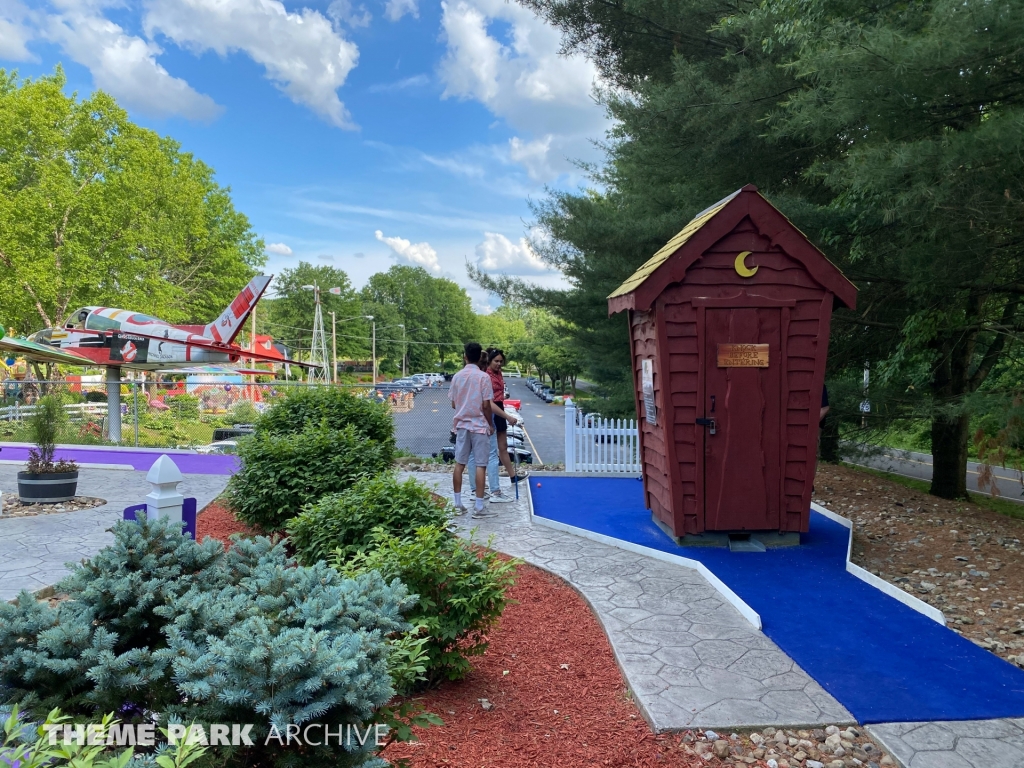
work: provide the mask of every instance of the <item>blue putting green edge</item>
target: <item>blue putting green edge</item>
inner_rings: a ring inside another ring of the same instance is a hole
[[[849,529],[814,512],[800,547],[774,549],[764,553],[731,553],[725,548],[679,547],[651,521],[651,513],[644,507],[641,483],[633,478],[545,477],[531,481],[534,515],[703,563],[761,616],[764,633],[853,714],[861,724],[1024,717],[1024,672],[846,572],[845,565]]]

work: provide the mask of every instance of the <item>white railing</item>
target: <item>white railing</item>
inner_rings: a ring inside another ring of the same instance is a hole
[[[582,413],[570,402],[565,405],[565,441],[566,471],[602,473],[637,473],[641,471],[639,455],[639,435],[636,420],[606,419],[596,415]]]
[[[68,415],[80,417],[88,415],[105,416],[107,412],[107,405],[103,403],[88,402],[76,404],[66,404],[64,408]],[[32,405],[13,405],[8,407],[0,408],[0,420],[8,421],[29,418],[35,413],[36,407]]]

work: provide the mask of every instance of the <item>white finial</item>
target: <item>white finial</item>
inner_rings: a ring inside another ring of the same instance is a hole
[[[182,521],[183,495],[177,492],[177,485],[183,480],[183,476],[178,467],[168,455],[161,455],[147,473],[147,480],[152,486],[152,491],[146,496],[147,508],[147,518],[152,519],[164,517],[177,521]]]

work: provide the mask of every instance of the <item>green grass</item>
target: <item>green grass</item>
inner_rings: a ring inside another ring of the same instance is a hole
[[[1024,520],[1024,504],[1002,498],[974,492],[969,492],[971,503],[1010,518]],[[931,484],[926,481],[843,462],[844,466],[858,472],[891,481],[912,490],[927,494]]]

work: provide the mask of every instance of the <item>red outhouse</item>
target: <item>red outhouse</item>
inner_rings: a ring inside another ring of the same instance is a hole
[[[807,531],[831,314],[834,307],[855,307],[856,288],[812,243],[750,184],[700,213],[608,298],[609,313],[628,312],[646,503],[656,522],[681,540],[709,532],[770,532],[794,534]]]

